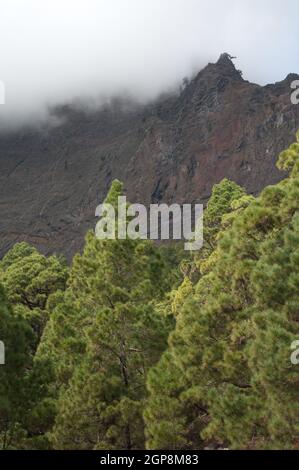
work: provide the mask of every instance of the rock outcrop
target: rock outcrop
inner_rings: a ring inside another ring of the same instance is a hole
[[[216,64],[210,64],[191,81],[185,84],[179,95],[163,97],[151,104],[144,106],[128,104],[123,100],[116,100],[111,105],[95,112],[86,113],[66,106],[55,111],[64,121],[60,126],[41,131],[28,130],[0,137],[0,257],[4,254],[12,244],[22,240],[28,241],[45,253],[62,252],[69,258],[82,246],[85,232],[96,225],[94,211],[105,195],[112,180],[118,178],[124,181],[128,197],[131,201],[147,204],[158,201],[183,203],[207,200],[214,184],[227,177],[246,187],[249,192],[256,194],[266,185],[276,182],[284,176],[275,167],[278,154],[292,142],[299,125],[299,106],[292,105],[290,83],[299,77],[291,74],[284,81],[263,87],[244,80],[228,55],[224,53]]]

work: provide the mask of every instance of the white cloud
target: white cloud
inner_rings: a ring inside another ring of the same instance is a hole
[[[6,105],[0,107],[0,123],[12,122],[17,124],[46,115],[47,106],[70,101],[78,97],[95,99],[100,96],[112,96],[126,91],[139,99],[146,100],[173,86],[185,76],[202,67],[209,61],[216,61],[221,52],[226,51],[238,56],[237,66],[243,70],[246,78],[262,83],[282,79],[288,73],[299,69],[297,48],[298,32],[295,0],[241,0],[106,0],[0,0],[0,79],[6,84]]]

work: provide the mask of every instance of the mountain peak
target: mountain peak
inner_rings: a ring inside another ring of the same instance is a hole
[[[235,59],[237,58],[233,56],[228,53],[225,52],[221,54],[217,62],[218,65],[231,65],[235,68],[233,61],[233,59]]]
[[[208,88],[212,88],[222,79],[233,81],[243,81],[242,74],[241,70],[237,70],[233,61],[234,57],[227,53],[222,53],[219,58],[217,62],[210,63],[204,68],[199,72],[195,80],[196,86],[200,85],[202,88],[202,80],[206,81]]]
[[[216,67],[217,73],[219,73],[222,75],[228,75],[235,78],[239,80],[242,79],[242,72],[239,70],[237,70],[233,61],[233,60],[237,58],[233,56],[228,53],[224,52],[220,56],[214,67]]]
[[[20,134],[0,135],[0,190],[1,212],[0,237],[0,258],[14,243],[25,239],[45,253],[62,252],[69,258],[82,247],[85,233],[95,225],[94,210],[104,198],[113,180],[123,180],[129,201],[147,204],[162,202],[183,204],[197,201],[206,202],[213,186],[226,177],[245,187],[248,193],[257,194],[268,184],[273,184],[285,177],[275,166],[276,156],[293,142],[295,133],[299,126],[299,107],[291,104],[289,83],[280,83],[263,87],[243,81],[229,54],[222,54],[217,63],[210,63],[185,87],[180,95],[175,94],[153,103],[134,107],[113,105],[89,113],[62,108],[62,124],[45,132],[21,130]],[[27,215],[18,223],[25,211]],[[289,80],[298,77],[290,74]]]

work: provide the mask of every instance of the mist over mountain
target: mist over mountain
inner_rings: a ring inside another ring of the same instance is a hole
[[[268,184],[275,183],[286,176],[275,168],[278,154],[292,142],[299,125],[299,106],[294,106],[290,101],[291,82],[299,77],[291,74],[284,80],[273,85],[262,86],[247,82],[226,53],[217,62],[209,64],[181,89],[181,93],[161,97],[152,103],[135,105],[126,100],[114,100],[101,109],[88,112],[67,106],[57,108],[55,117],[62,124],[48,129],[22,130],[0,138],[0,199],[1,203],[0,256],[4,254],[15,242],[26,240],[45,253],[64,252],[69,258],[82,247],[86,231],[95,227],[95,209],[103,200],[113,179],[117,178],[124,182],[128,200],[148,205],[152,202],[180,203],[207,202],[214,184],[227,177],[245,187],[249,193],[256,194]]]
[[[157,98],[160,94],[177,88],[185,76],[191,78],[209,62],[215,62],[222,51],[227,51],[237,56],[236,66],[241,69],[247,79],[260,84],[272,83],[299,69],[297,47],[297,25],[296,14],[297,2],[290,0],[283,2],[276,0],[252,0],[248,2],[213,0],[209,2],[201,0],[129,0],[112,0],[105,2],[98,0],[53,0],[49,3],[36,0],[2,0],[0,10],[0,79],[6,86],[6,106],[0,106],[0,130],[14,129],[32,123],[39,126],[49,122],[53,124],[58,123],[49,112],[49,108],[68,103],[75,103],[83,107],[98,107],[110,101],[116,96],[128,96],[138,102],[147,103]]]
[[[170,464],[203,464],[217,458],[238,462],[252,450],[250,463],[259,450],[284,450],[279,459],[286,465],[288,450],[299,450],[299,108],[298,1],[289,0],[0,0],[0,451],[0,462],[10,459],[19,449],[21,464],[38,450],[62,463],[60,450],[67,450],[66,459],[77,464],[92,461],[92,453],[99,465]],[[123,197],[127,200],[128,218],[124,216]]]
[[[0,106],[0,175],[1,233],[0,256],[15,242],[25,239],[39,247],[44,252],[61,251],[70,256],[81,247],[86,230],[94,225],[94,209],[101,201],[115,177],[124,181],[130,200],[146,204],[153,201],[178,202],[206,201],[213,185],[227,176],[244,185],[249,192],[257,193],[266,185],[284,177],[274,166],[278,153],[292,142],[298,126],[298,108],[290,103],[290,84],[297,76],[290,73],[298,71],[296,2],[273,0],[243,2],[215,0],[132,0],[128,1],[70,0],[43,2],[35,0],[2,0],[0,10],[0,76],[0,80],[5,87],[5,104]],[[235,55],[232,61],[226,53],[217,60],[223,50]]]

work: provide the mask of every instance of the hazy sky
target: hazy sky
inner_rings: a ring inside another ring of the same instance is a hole
[[[216,61],[221,52],[225,51],[237,56],[236,66],[243,70],[245,78],[262,84],[282,80],[289,72],[299,72],[298,0],[38,0],[0,0],[0,79],[6,85],[6,105],[0,105],[0,127],[9,121],[21,123],[31,119],[40,119],[45,113],[48,105],[71,101],[77,97],[95,99],[101,96],[109,97],[125,91],[143,100],[151,99],[161,92],[176,85],[183,77],[197,71],[209,62]]]

